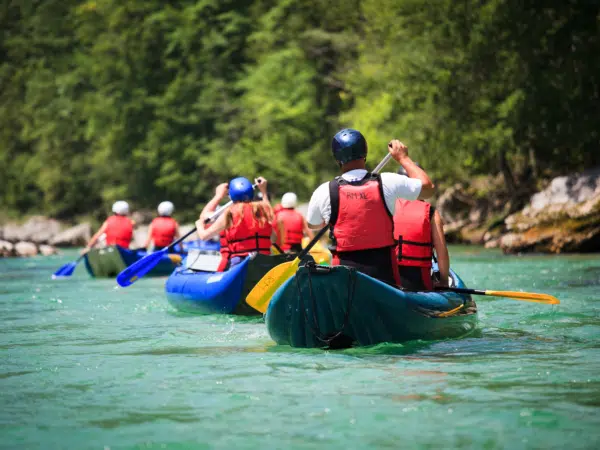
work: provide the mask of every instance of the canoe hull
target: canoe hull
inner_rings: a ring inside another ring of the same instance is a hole
[[[129,250],[116,245],[104,248],[94,249],[87,253],[84,258],[85,266],[88,272],[92,277],[107,278],[114,278],[123,270],[143,257],[148,253],[144,250]],[[170,274],[182,259],[179,254],[170,254],[164,256],[159,262],[146,276],[166,276]]]
[[[249,316],[262,314],[249,306],[245,301],[245,297],[259,280],[273,267],[294,258],[288,255],[256,255],[252,258],[246,258],[243,262],[224,272],[196,271],[187,269],[185,265],[175,270],[167,280],[165,290],[169,303],[178,310],[190,313],[203,314],[232,314]]]
[[[366,346],[386,342],[400,343],[415,340],[433,340],[455,338],[467,335],[475,329],[477,321],[476,307],[470,296],[447,292],[443,293],[429,292],[408,292],[399,290],[359,272],[343,266],[328,268],[313,268],[304,266],[277,291],[271,301],[265,318],[268,330],[273,340],[279,344],[305,348],[319,348],[336,345],[347,346]],[[465,287],[461,279],[453,272],[456,287]],[[334,341],[329,340],[338,333]]]

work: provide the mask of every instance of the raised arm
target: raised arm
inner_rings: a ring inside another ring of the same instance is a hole
[[[85,250],[87,251],[93,247],[100,236],[104,233],[105,233],[107,226],[107,222],[105,221],[97,232],[95,233],[87,244]]]
[[[204,220],[200,219],[195,223],[197,231],[198,236],[200,240],[208,240],[217,235],[226,228],[226,221],[227,213],[221,215],[218,219],[207,228],[205,229]]]
[[[447,286],[448,284],[450,263],[449,254],[445,239],[443,221],[437,210],[433,214],[432,233],[432,239],[435,251],[437,255],[438,263],[438,267],[440,274],[440,281],[438,285],[443,286]]]
[[[201,213],[199,217],[199,221],[203,223],[217,208],[222,199],[228,195],[228,183],[222,183],[216,187],[214,197],[206,204]],[[201,227],[203,230],[204,226]]]
[[[392,156],[406,171],[408,177],[420,180],[422,184],[420,193],[418,199],[426,199],[431,197],[435,191],[435,186],[425,171],[416,165],[408,155],[408,147],[398,140],[392,140],[388,145],[388,150],[392,155]]]
[[[258,188],[262,195],[262,202],[269,206],[270,209],[270,200],[268,196],[267,186],[268,182],[265,178],[261,177],[255,178],[255,182]]]

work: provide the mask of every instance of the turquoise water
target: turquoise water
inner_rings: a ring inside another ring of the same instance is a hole
[[[596,256],[544,256],[510,257],[476,249],[452,248],[454,267],[470,287],[539,291],[555,294],[563,303],[554,307],[510,300],[479,298],[480,320],[477,334],[460,340],[402,345],[385,344],[372,348],[330,352],[275,346],[260,320],[221,316],[193,316],[177,314],[168,306],[163,290],[164,279],[144,279],[127,289],[115,289],[115,281],[90,279],[81,266],[70,280],[51,281],[51,273],[74,256],[73,252],[61,257],[0,260],[0,448],[134,449],[353,448],[600,448],[600,258]]]

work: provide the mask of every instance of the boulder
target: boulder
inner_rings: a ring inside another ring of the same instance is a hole
[[[11,223],[7,224],[3,227],[3,239],[5,240],[14,242],[19,241],[30,241],[36,243],[47,243],[55,235],[59,233],[62,227],[61,223],[56,220],[41,216],[33,216],[24,223],[22,224]]]
[[[558,177],[552,180],[546,189],[532,196],[528,205],[521,211],[508,217],[505,221],[509,233],[501,238],[500,245],[504,252],[511,253],[532,251],[557,253],[570,252],[593,252],[600,251],[600,167],[580,174]]]
[[[43,244],[39,246],[39,253],[44,256],[49,256],[53,255],[58,254],[58,250],[54,247],[49,245]]]
[[[16,256],[25,257],[38,255],[38,251],[37,247],[33,242],[20,241],[15,244],[15,252]]]
[[[67,229],[57,234],[50,239],[49,243],[54,246],[66,247],[79,246],[85,246],[91,237],[91,225],[88,223],[83,223]]]
[[[471,196],[466,193],[466,187],[459,183],[447,189],[441,194],[436,203],[436,207],[438,210],[445,223],[449,225],[457,223],[466,223],[466,221],[472,208],[475,206],[476,202]]]
[[[0,240],[0,257],[7,257],[14,256],[14,245],[8,241]]]

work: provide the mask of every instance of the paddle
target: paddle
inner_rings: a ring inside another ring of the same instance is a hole
[[[519,300],[547,304],[558,304],[561,302],[555,297],[548,294],[535,293],[512,291],[481,290],[463,288],[443,287],[436,287],[436,290],[448,291],[465,294],[493,296],[498,297],[504,297]]]
[[[283,263],[271,269],[253,288],[246,298],[246,303],[255,309],[263,313],[267,310],[270,299],[278,288],[295,273],[299,266],[301,259],[305,257],[321,238],[329,228],[329,223],[323,228],[322,228],[308,245],[298,254],[294,260]],[[388,163],[392,155],[388,153],[385,157],[376,167],[372,173],[377,173]]]
[[[167,247],[159,251],[147,255],[122,271],[116,278],[118,284],[122,287],[126,287],[132,284],[151,270],[158,264],[162,257],[171,251],[175,246],[197,231],[195,226],[191,231],[175,241]],[[221,213],[233,204],[233,200],[219,208],[205,220],[205,225],[219,217]]]
[[[62,278],[71,276],[79,262],[83,259],[87,252],[86,252],[81,255],[74,261],[68,263],[62,266],[52,275],[52,279]]]

